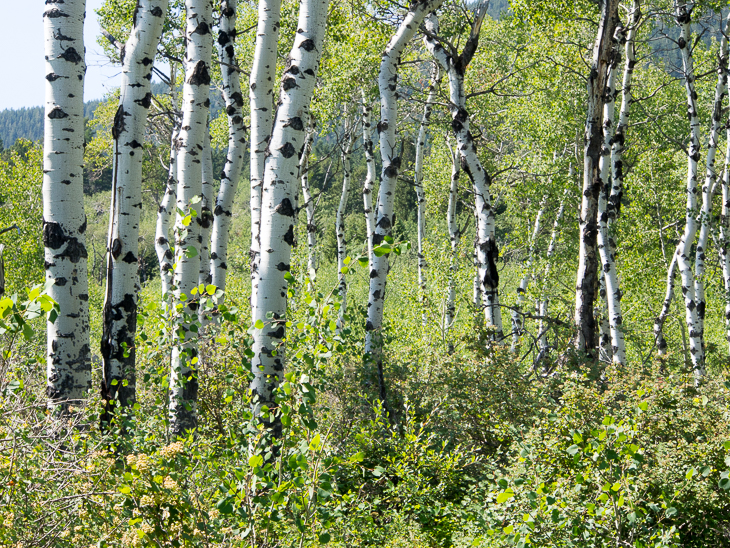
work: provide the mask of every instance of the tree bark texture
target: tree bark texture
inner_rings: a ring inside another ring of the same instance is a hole
[[[345,260],[347,256],[347,246],[345,230],[345,217],[349,192],[351,173],[351,152],[355,128],[355,124],[347,120],[347,114],[345,108],[345,128],[344,145],[342,151],[343,175],[343,184],[339,203],[336,215],[337,266],[338,270],[338,290],[341,301],[340,306],[338,323],[341,328],[347,305],[347,282],[345,272],[346,265]]]
[[[251,242],[250,257],[252,290],[251,295],[252,317],[255,317],[256,296],[258,285],[258,271],[260,259],[260,236],[262,208],[262,191],[267,155],[274,117],[274,81],[276,73],[276,65],[281,12],[281,0],[259,0],[258,11],[258,22],[255,49],[249,85],[249,93],[251,120],[250,137],[250,190]]]
[[[727,146],[725,158],[725,165],[722,178],[722,207],[719,226],[719,242],[718,249],[725,291],[725,308],[724,312],[726,333],[726,339],[730,346],[730,125],[726,132]]]
[[[436,37],[438,33],[438,20],[434,14],[426,20],[427,37],[425,38],[426,46],[447,75],[449,84],[449,107],[452,118],[452,127],[461,159],[461,167],[470,179],[474,188],[475,200],[475,212],[477,220],[476,254],[479,291],[487,325],[494,329],[494,339],[500,342],[503,338],[503,332],[499,294],[499,275],[496,264],[499,254],[495,232],[495,218],[489,190],[490,180],[477,155],[477,149],[471,133],[469,115],[466,109],[466,96],[464,88],[464,78],[466,69],[478,47],[479,27],[482,19],[477,19],[461,55],[454,57],[439,43]]]
[[[316,246],[317,234],[317,230],[315,218],[315,203],[311,194],[311,190],[309,182],[309,160],[314,136],[315,126],[314,118],[310,116],[310,120],[302,152],[299,168],[299,172],[302,189],[302,197],[306,214],[307,230],[308,262],[308,274],[311,284],[310,289],[313,289],[313,285],[318,267],[318,259]]]
[[[457,214],[458,186],[460,171],[460,163],[458,151],[452,150],[449,146],[452,166],[451,173],[448,204],[447,209],[447,221],[451,250],[449,274],[447,296],[445,308],[445,324],[444,329],[449,330],[452,326],[455,320],[456,312],[456,274],[458,270],[458,249],[460,242],[461,236],[457,220]]]
[[[373,144],[373,127],[371,122],[372,112],[372,106],[367,102],[364,90],[362,93],[362,118],[363,146],[367,170],[362,192],[366,225],[368,253],[369,265],[372,267],[374,261],[373,248],[373,240],[375,220],[374,211],[372,205],[372,195],[373,187],[376,176],[376,168]]]
[[[212,282],[211,243],[211,232],[214,221],[213,208],[215,189],[215,181],[213,171],[213,166],[211,145],[209,133],[206,131],[202,156],[202,194],[200,222],[200,259],[198,280],[198,284],[209,284]]]
[[[251,386],[254,396],[255,410],[260,416],[264,406],[273,409],[275,389],[283,375],[285,364],[285,350],[284,346],[288,283],[285,277],[290,268],[291,251],[295,241],[296,210],[298,190],[298,167],[310,114],[309,108],[323,47],[329,0],[301,0],[297,31],[282,79],[279,104],[269,144],[269,155],[266,160],[261,207],[261,257],[258,276],[258,288],[252,296],[252,305],[255,325],[263,323],[263,328],[255,328],[252,367],[254,377]],[[279,421],[265,415],[261,418],[278,434],[280,427]]]
[[[186,0],[186,29],[187,47],[185,63],[185,81],[183,87],[183,117],[179,141],[180,149],[178,161],[177,213],[175,227],[175,261],[174,280],[176,301],[184,300],[180,296],[185,295],[185,305],[177,330],[177,340],[173,347],[170,386],[170,431],[173,436],[181,435],[197,426],[197,403],[198,383],[196,365],[198,351],[197,335],[191,328],[197,315],[197,301],[191,292],[198,284],[201,242],[203,158],[208,132],[210,69],[212,50],[212,0]],[[181,215],[180,211],[193,215]]]
[[[221,61],[222,91],[225,103],[229,129],[226,161],[221,176],[220,187],[213,210],[213,222],[210,259],[211,283],[221,290],[226,290],[227,254],[232,216],[232,208],[241,174],[246,150],[246,128],[242,111],[244,100],[241,92],[240,75],[234,47],[236,38],[236,16],[237,0],[222,0],[217,43],[218,56]]]
[[[424,253],[425,233],[425,194],[423,186],[423,163],[428,130],[433,105],[437,96],[437,88],[440,81],[440,72],[438,64],[434,63],[429,84],[429,91],[420,124],[415,148],[414,185],[417,198],[417,247],[418,269],[419,298],[422,316],[422,325],[426,326],[427,322],[426,301],[427,282],[426,277],[427,264]]]
[[[587,85],[587,112],[585,130],[583,184],[580,216],[579,251],[579,265],[577,274],[575,320],[577,329],[576,348],[591,358],[595,358],[596,339],[594,313],[595,291],[598,284],[597,232],[597,209],[599,193],[601,189],[600,161],[603,138],[601,121],[603,112],[604,94],[612,50],[615,46],[614,33],[619,20],[618,11],[619,0],[605,0],[602,4],[598,31],[593,51],[591,70]]]
[[[47,293],[59,304],[60,312],[54,323],[47,322],[47,376],[46,393],[51,407],[59,406],[64,411],[71,400],[83,400],[91,386],[87,258],[85,231],[87,226],[83,197],[83,168],[84,132],[83,99],[85,66],[83,33],[85,8],[85,0],[67,0],[63,3],[47,4],[44,12],[45,102],[43,201],[43,238],[46,280],[55,282]]]

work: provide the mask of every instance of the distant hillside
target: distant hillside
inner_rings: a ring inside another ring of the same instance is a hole
[[[13,145],[18,138],[23,138],[35,141],[42,139],[43,135],[43,117],[44,107],[35,107],[16,109],[8,109],[0,111],[0,137],[5,148]],[[95,110],[101,101],[96,100],[84,103],[84,116],[87,118],[92,118]]]

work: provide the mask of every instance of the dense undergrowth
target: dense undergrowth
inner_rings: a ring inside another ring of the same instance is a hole
[[[438,336],[410,351],[389,352],[386,367],[389,416],[377,401],[376,375],[362,364],[362,309],[351,308],[346,330],[336,326],[339,303],[328,293],[308,294],[302,278],[293,288],[286,380],[277,398],[284,435],[274,442],[252,417],[248,392],[250,349],[245,297],[228,298],[218,323],[206,327],[200,351],[200,427],[197,435],[175,441],[167,436],[166,399],[171,327],[149,286],[140,316],[137,403],[109,432],[99,430],[102,403],[96,396],[61,420],[46,411],[40,360],[27,357],[41,353],[40,340],[17,320],[53,312],[38,287],[29,306],[5,301],[5,372],[0,412],[0,546],[88,546],[520,546],[726,546],[730,540],[730,432],[727,409],[730,381],[721,371],[714,372],[702,386],[694,388],[690,374],[671,362],[632,363],[624,370],[591,367],[562,349],[559,367],[526,365],[504,347],[487,342],[486,334],[464,322],[452,336],[452,350]]]

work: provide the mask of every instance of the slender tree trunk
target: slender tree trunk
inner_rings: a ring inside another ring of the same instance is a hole
[[[692,37],[691,32],[691,10],[683,3],[676,3],[676,20],[682,31],[678,40],[683,63],[683,71],[690,125],[690,139],[688,155],[687,198],[685,229],[677,248],[677,266],[680,273],[685,306],[686,322],[689,333],[689,342],[692,365],[698,379],[702,374],[704,367],[704,357],[701,326],[699,322],[699,317],[694,284],[694,276],[690,258],[691,248],[695,240],[698,226],[697,219],[700,212],[697,199],[697,183],[698,163],[700,159],[700,129],[694,80],[694,69],[691,48]]]
[[[609,223],[610,195],[614,186],[612,182],[611,158],[612,144],[614,140],[615,100],[616,94],[615,81],[620,59],[620,50],[616,49],[613,53],[608,70],[604,105],[603,132],[604,138],[599,167],[602,186],[598,201],[598,226],[597,243],[602,269],[601,291],[605,308],[603,319],[607,320],[609,330],[608,341],[604,339],[603,327],[599,346],[606,359],[620,365],[625,365],[626,361],[624,336],[622,331],[621,296],[616,267],[614,250],[610,240]]]
[[[345,124],[344,146],[342,151],[343,173],[343,185],[339,204],[336,215],[337,262],[338,270],[338,289],[341,302],[339,313],[339,322],[340,328],[343,324],[343,317],[346,312],[347,300],[347,283],[344,271],[346,266],[345,260],[347,256],[347,244],[345,236],[345,215],[349,193],[349,189],[351,174],[351,151],[354,133],[354,129],[346,119]],[[345,108],[345,118],[347,115]]]
[[[274,118],[274,88],[281,10],[281,0],[259,0],[257,33],[255,49],[250,79],[250,90],[249,94],[251,118],[250,139],[250,200],[251,222],[251,244],[250,257],[252,289],[251,294],[252,318],[256,316],[255,308],[257,301],[256,295],[258,287],[258,273],[260,258],[260,237],[262,206],[262,192],[267,154]]]
[[[458,270],[458,249],[461,236],[457,221],[457,214],[458,186],[460,170],[460,165],[458,153],[449,146],[452,166],[447,213],[447,221],[451,250],[449,274],[445,319],[445,330],[449,330],[452,326],[455,320],[456,308],[455,304],[456,298],[456,274]]]
[[[255,411],[277,436],[280,432],[280,421],[264,411],[274,407],[274,392],[283,375],[285,364],[285,332],[288,284],[286,277],[290,268],[291,250],[294,243],[298,184],[297,177],[300,152],[304,143],[310,103],[316,81],[316,76],[322,51],[329,4],[329,0],[302,0],[299,13],[298,29],[281,84],[280,101],[269,143],[269,155],[266,160],[263,189],[260,241],[262,250],[258,279],[258,288],[251,298],[255,325],[254,338],[252,369],[254,376],[251,386],[254,395]]]
[[[85,231],[87,226],[83,198],[83,138],[84,132],[83,99],[85,66],[83,33],[85,8],[85,0],[67,0],[63,3],[47,4],[43,15],[45,43],[45,104],[43,202],[43,234],[46,280],[56,282],[47,292],[59,305],[60,311],[54,322],[47,322],[47,378],[46,393],[50,407],[59,406],[65,413],[71,400],[84,400],[91,385],[87,258]]]
[[[654,325],[653,330],[657,349],[660,356],[666,355],[667,349],[667,344],[663,332],[663,328],[670,311],[671,304],[674,297],[674,280],[677,267],[677,259],[678,255],[677,250],[674,254],[670,263],[667,274],[666,288],[666,292],[661,311],[659,315],[654,321]]]
[[[136,386],[135,363],[135,343],[138,289],[139,224],[142,205],[142,167],[147,115],[151,102],[150,77],[168,6],[168,0],[144,0],[137,4],[132,32],[122,51],[122,77],[119,106],[115,116],[112,131],[114,142],[114,158],[107,256],[107,273],[101,353],[103,361],[102,384],[102,397],[107,403],[103,421],[109,420],[115,404],[125,406],[134,404]]]
[[[511,350],[513,353],[517,351],[519,344],[520,338],[524,330],[524,319],[522,313],[525,297],[532,274],[532,264],[537,252],[537,241],[541,227],[541,222],[547,199],[547,194],[542,199],[535,220],[529,246],[527,259],[524,272],[517,290],[517,299],[515,307],[511,314],[512,326],[512,341]]]
[[[369,264],[372,267],[374,261],[373,248],[373,237],[375,230],[375,217],[372,205],[372,194],[376,173],[375,159],[373,149],[373,128],[371,120],[372,107],[367,103],[364,89],[362,92],[362,116],[363,146],[366,162],[367,173],[362,190],[366,225]]]
[[[476,147],[470,130],[469,115],[466,109],[466,95],[464,89],[464,78],[466,69],[476,51],[481,21],[486,12],[482,10],[477,17],[469,38],[462,54],[455,58],[444,49],[434,37],[438,34],[438,20],[435,15],[430,15],[425,24],[430,36],[425,38],[426,46],[447,75],[449,84],[450,111],[452,118],[452,127],[461,157],[461,166],[473,184],[477,219],[477,229],[476,250],[480,292],[485,313],[486,324],[494,329],[494,339],[498,341],[503,340],[503,332],[499,294],[499,275],[496,264],[499,254],[495,232],[495,218],[489,190],[490,180],[478,157]]]
[[[426,278],[427,265],[424,254],[425,228],[425,194],[423,186],[423,164],[425,147],[432,109],[432,105],[436,99],[438,85],[440,81],[440,71],[438,65],[434,62],[429,85],[429,90],[420,125],[415,150],[415,190],[417,198],[417,243],[419,298],[421,306],[422,318],[422,326],[427,326],[426,299],[426,293],[427,289]]]
[[[314,136],[315,126],[314,118],[310,116],[310,120],[306,135],[299,167],[299,171],[302,188],[302,195],[304,202],[304,207],[306,212],[307,230],[308,260],[308,274],[310,281],[310,289],[314,290],[314,284],[318,267],[318,260],[316,246],[316,236],[315,203],[312,197],[309,182],[309,160]]]
[[[538,307],[538,313],[540,317],[538,329],[538,345],[540,355],[544,357],[549,350],[549,345],[547,335],[546,320],[549,310],[549,299],[547,295],[548,280],[550,279],[550,272],[552,264],[552,260],[560,233],[560,227],[564,212],[566,199],[570,191],[566,188],[560,201],[559,208],[554,221],[550,239],[545,258],[546,262],[542,280],[541,295]],[[574,175],[574,170],[571,164],[570,169],[571,181]]]
[[[186,30],[187,46],[185,65],[185,81],[183,87],[183,116],[179,142],[181,147],[178,162],[177,213],[175,227],[175,263],[174,280],[176,301],[186,301],[177,329],[179,339],[173,347],[171,366],[170,395],[170,432],[174,437],[197,427],[197,403],[198,383],[196,365],[198,351],[196,334],[190,328],[197,315],[197,301],[191,291],[198,285],[201,229],[200,225],[202,201],[202,157],[208,132],[210,69],[212,50],[212,0],[186,0],[187,18]]]
[[[202,191],[201,212],[199,224],[200,226],[200,262],[199,269],[198,284],[210,284],[212,281],[212,266],[210,247],[211,249],[211,231],[214,221],[214,217],[212,207],[214,202],[215,186],[210,136],[208,132],[206,131],[201,161],[202,161]]]
[[[725,292],[725,315],[726,339],[730,346],[730,124],[726,134],[727,146],[725,158],[725,166],[722,178],[722,206],[719,229],[720,237],[720,241],[718,247],[723,277]]]
[[[217,45],[219,59],[222,61],[221,72],[223,83],[222,89],[229,124],[228,147],[226,162],[222,171],[220,188],[215,202],[210,257],[211,283],[221,290],[226,290],[227,253],[232,215],[232,209],[243,165],[246,146],[246,129],[242,109],[244,102],[240,84],[240,75],[234,47],[236,38],[236,14],[237,0],[221,0],[221,12]]]
[[[406,46],[412,39],[426,16],[441,5],[443,0],[427,0],[412,5],[396,32],[389,41],[383,54],[378,79],[381,104],[381,119],[378,125],[382,166],[381,179],[376,209],[374,215],[376,221],[371,238],[373,248],[381,244],[392,232],[394,200],[397,181],[402,159],[397,151],[397,101],[398,67],[401,55]],[[366,359],[377,365],[379,384],[379,398],[387,410],[386,395],[382,364],[382,337],[381,333],[387,277],[389,268],[389,256],[385,254],[379,257],[374,254],[371,258],[370,282],[367,315],[365,349]]]
[[[155,247],[160,269],[162,299],[166,309],[170,306],[173,277],[173,255],[169,245],[170,231],[170,222],[176,206],[177,178],[177,172],[179,148],[180,124],[180,114],[177,110],[176,69],[175,65],[171,63],[170,81],[171,85],[170,94],[171,98],[172,122],[170,153],[166,190],[158,210],[155,241]]]
[[[715,161],[720,129],[725,125],[722,121],[723,102],[727,94],[728,80],[728,41],[727,37],[728,27],[727,23],[721,39],[718,63],[718,79],[715,90],[712,114],[712,121],[706,160],[706,169],[705,180],[702,190],[702,204],[699,219],[700,227],[695,256],[695,271],[694,282],[697,311],[697,327],[704,357],[704,321],[706,310],[705,283],[705,258],[711,230],[712,210],[712,203],[717,181]],[[704,362],[695,368],[695,374],[699,377],[704,375]]]
[[[594,312],[595,290],[598,282],[597,235],[597,203],[601,188],[600,163],[602,139],[601,120],[603,109],[603,99],[612,49],[615,45],[614,32],[618,22],[618,0],[604,0],[601,9],[601,16],[596,41],[594,45],[592,65],[587,87],[588,103],[585,131],[583,186],[580,219],[579,265],[577,275],[575,321],[578,332],[576,340],[576,347],[590,358],[594,358],[596,345]]]

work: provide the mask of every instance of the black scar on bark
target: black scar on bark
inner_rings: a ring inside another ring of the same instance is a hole
[[[294,88],[298,87],[298,84],[297,84],[295,79],[290,77],[289,78],[285,78],[282,83],[282,87],[284,91],[287,91]]]
[[[217,41],[220,46],[225,46],[230,40],[228,36],[228,33],[220,29],[219,34]]]
[[[122,261],[129,264],[137,263],[137,259],[131,251],[128,251],[126,255],[123,257]]]
[[[203,103],[206,108],[209,108],[211,103],[210,104],[210,100],[208,97],[204,103]]]
[[[118,259],[119,255],[121,254],[122,248],[122,243],[120,239],[119,238],[115,238],[112,244],[111,251],[112,256],[115,260]]]
[[[84,234],[87,228],[87,218],[85,214],[84,219],[84,220],[81,226],[80,226],[78,230],[80,234]]]
[[[494,240],[488,239],[482,246],[487,258],[487,266],[483,282],[486,287],[499,287],[499,273],[496,264],[499,254],[498,248],[496,243]]]
[[[290,225],[289,229],[288,230],[284,236],[283,239],[288,245],[293,246],[294,244],[294,236],[293,225]]]
[[[279,339],[283,338],[283,337],[285,333],[285,329],[283,325],[280,325],[277,329],[273,331],[268,331],[267,336]]]
[[[370,279],[373,279],[378,277],[379,276],[377,271],[376,269],[372,269],[370,272]]]
[[[153,93],[149,92],[141,99],[137,100],[134,102],[146,109],[149,109],[151,105],[152,98],[152,94]]]
[[[290,142],[286,142],[279,150],[280,150],[283,157],[287,159],[292,157],[296,152],[294,147]]]
[[[60,57],[69,62],[76,64],[83,61],[83,59],[73,47],[68,47]]]
[[[52,82],[62,77],[53,72],[52,72],[48,74],[47,74],[45,78],[50,82]]]
[[[304,125],[300,117],[291,117],[284,125],[284,127],[291,127],[293,130],[298,131],[302,131],[304,127]]]
[[[172,260],[173,259],[173,255],[171,250],[169,248],[167,249],[166,249],[164,254],[164,258],[168,260]]]
[[[286,72],[290,74],[295,75],[299,74],[299,67],[295,65],[291,65],[291,66],[287,68]]]
[[[86,248],[77,238],[68,238],[66,247],[60,254],[54,255],[54,258],[67,258],[74,264],[78,263],[82,258],[87,259],[88,255]]]
[[[132,141],[127,143],[126,142],[125,146],[128,146],[133,149],[141,148],[144,146],[135,140]]]
[[[381,291],[379,290],[377,290],[373,292],[373,300],[376,301],[380,300],[381,296]]]
[[[372,235],[373,243],[373,245],[379,245],[384,239],[384,235],[375,233],[375,234]]]
[[[234,48],[232,44],[229,44],[229,45],[225,47],[225,52],[229,59],[234,60],[235,63],[235,52]],[[232,70],[229,67],[229,71]]]
[[[240,107],[244,105],[244,100],[242,94],[239,92],[234,92],[230,97],[231,100],[236,103],[236,105]]]
[[[313,40],[311,39],[307,39],[302,42],[299,47],[303,49],[308,52],[310,52],[315,49],[315,44]]]
[[[197,34],[204,35],[208,34],[210,31],[209,25],[204,21],[203,21],[199,23],[199,24],[193,33],[193,34]]]
[[[374,327],[371,321],[369,320],[368,320],[365,327],[366,331],[373,331],[374,329]]]
[[[388,219],[387,215],[383,215],[379,220],[376,225],[377,226],[385,230],[389,229],[391,227],[391,223],[389,217]]]
[[[164,15],[162,9],[158,6],[156,6],[150,11],[151,15],[152,15],[156,17],[160,17]]]
[[[198,61],[193,70],[188,82],[191,85],[210,85],[210,77],[206,63],[202,61]]]
[[[48,118],[53,119],[62,119],[68,117],[68,114],[59,107],[55,107],[48,115]]]
[[[54,39],[61,41],[72,41],[75,40],[71,37],[64,35],[61,30],[57,30],[53,32]]]
[[[69,17],[69,15],[57,8],[52,8],[44,13],[44,16],[50,18]]]
[[[59,277],[54,280],[56,286],[62,287],[66,285],[67,281],[68,280],[64,277]]]
[[[43,227],[43,242],[45,247],[55,250],[60,248],[65,243],[67,239],[59,223],[53,222],[48,222],[44,220]]]
[[[295,211],[289,198],[284,198],[280,204],[278,204],[274,210],[274,212],[284,216],[291,217],[295,216]]]
[[[125,126],[124,116],[129,115],[124,110],[122,105],[120,104],[115,115],[113,124],[112,129],[112,135],[115,140],[124,132]]]
[[[73,183],[69,180],[63,180],[62,182],[61,180],[61,184],[67,185],[71,185],[69,184]]]

